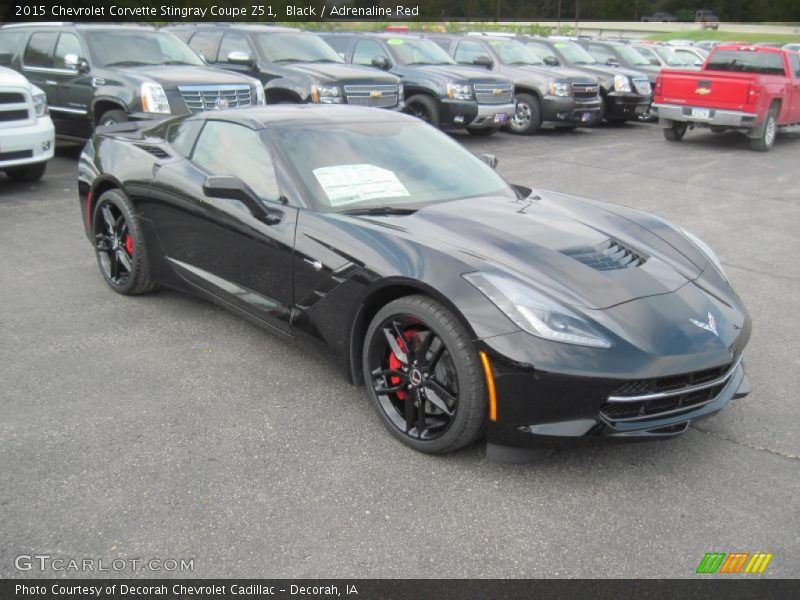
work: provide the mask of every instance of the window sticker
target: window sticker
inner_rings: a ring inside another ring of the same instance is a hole
[[[562,42],[556,42],[555,44],[554,42],[554,47],[558,48],[562,48],[566,47],[566,43]]]
[[[488,43],[493,46],[497,46],[501,45],[501,42],[496,40],[490,40]]]
[[[400,45],[404,44],[404,40],[395,38],[394,38],[387,40],[387,44],[395,46],[396,45]]]
[[[410,196],[409,192],[392,171],[369,164],[353,164],[349,165],[339,165],[314,169],[313,173],[326,194],[332,206],[339,206],[377,198]]]

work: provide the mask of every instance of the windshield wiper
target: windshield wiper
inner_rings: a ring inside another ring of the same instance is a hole
[[[126,60],[120,61],[105,64],[106,67],[115,66],[155,66],[156,63],[145,62],[132,60]]]
[[[375,207],[355,208],[342,211],[338,214],[355,215],[374,215],[378,216],[387,215],[409,215],[415,213],[418,209],[386,206],[381,207]]]
[[[299,60],[299,62],[314,63],[340,63],[344,61],[337,61],[332,59],[328,59],[320,58],[322,59],[317,59]]]
[[[162,62],[157,64],[164,65],[182,65],[199,66],[199,65],[181,60],[170,60]]]

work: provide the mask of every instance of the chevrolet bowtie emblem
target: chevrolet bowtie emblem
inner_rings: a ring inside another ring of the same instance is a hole
[[[695,91],[696,94],[705,95],[712,93],[710,92],[712,91],[708,88],[697,88]]]
[[[498,96],[502,94],[502,90],[500,89],[493,89],[493,92],[492,92],[494,96]]]
[[[382,92],[378,90],[373,90],[370,95],[371,98],[378,98],[382,97]]]
[[[695,319],[688,319],[692,324],[700,328],[710,332],[717,336],[719,335],[717,330],[715,317],[709,312],[707,315],[708,321],[706,322],[702,322]]]

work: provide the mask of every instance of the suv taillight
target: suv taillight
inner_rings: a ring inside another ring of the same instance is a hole
[[[662,82],[662,77],[659,73],[656,80],[655,85],[653,92],[654,96],[660,96],[661,94]]]
[[[757,104],[760,98],[761,92],[761,88],[760,84],[751,82],[749,85],[747,104]]]

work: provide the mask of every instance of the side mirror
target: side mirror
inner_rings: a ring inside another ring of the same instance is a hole
[[[607,66],[618,67],[620,66],[620,64],[617,60],[613,58],[608,58],[605,63]]]
[[[372,66],[385,70],[387,70],[390,66],[389,60],[384,56],[376,56],[371,59]]]
[[[543,59],[543,61],[546,65],[555,67],[560,65],[560,61],[554,56],[548,56]]]
[[[485,163],[493,169],[497,169],[496,168],[500,160],[495,155],[486,153],[488,154],[483,154],[479,155],[479,159]]]
[[[482,66],[490,69],[493,65],[493,61],[489,56],[485,55],[478,55],[473,60],[473,64],[477,66]]]
[[[231,64],[241,65],[246,66],[252,66],[254,61],[252,57],[247,52],[237,51],[233,51],[228,54],[227,58],[227,62]]]
[[[660,62],[657,58],[653,57],[649,59],[649,64],[653,65],[654,66],[660,66],[661,63]]]
[[[207,197],[240,201],[249,211],[252,216],[269,225],[280,223],[283,217],[283,212],[279,209],[267,209],[251,188],[238,177],[225,175],[219,176],[208,176],[205,180],[202,187],[204,193]]]
[[[79,57],[77,54],[67,54],[64,58],[64,62],[66,67],[74,70],[80,73],[87,73],[90,69],[89,64],[87,60]]]

